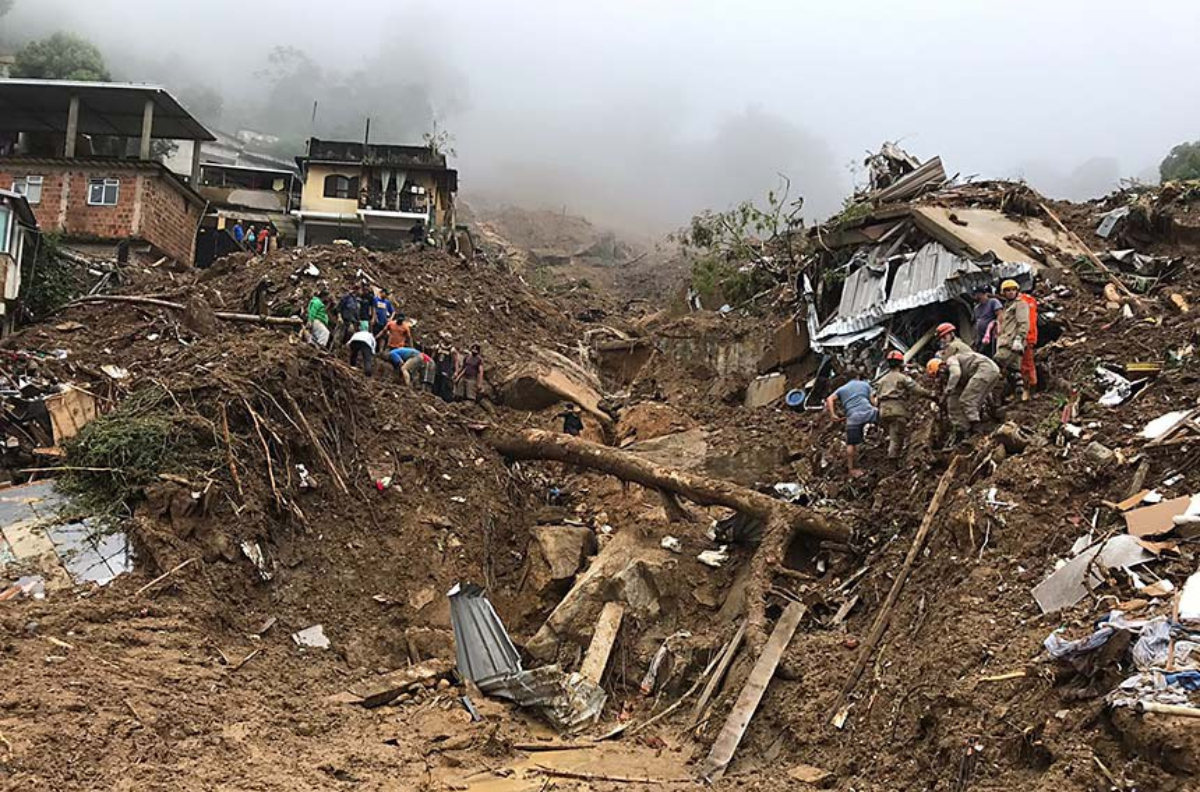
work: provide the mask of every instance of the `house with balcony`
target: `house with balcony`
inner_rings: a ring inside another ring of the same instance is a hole
[[[188,181],[158,162],[170,141],[209,141],[214,137],[164,89],[152,85],[24,79],[0,79],[0,188],[23,194],[43,231],[59,232],[68,242],[112,252],[123,242],[133,254],[155,259],[165,256],[190,265],[194,260],[197,229],[206,210],[207,201],[193,189],[200,176],[200,145],[195,146]]]
[[[400,244],[411,239],[413,227],[421,224],[432,238],[444,238],[454,231],[458,171],[448,167],[445,155],[425,146],[393,145],[312,139],[308,140],[307,155],[296,158],[301,172],[302,189],[299,209],[293,212],[298,222],[298,245],[326,244],[338,239],[348,239],[360,244],[386,246]]]
[[[25,196],[13,191],[0,189],[0,335],[8,335],[18,318],[18,302],[22,284],[22,265],[36,258],[40,238],[37,220]]]

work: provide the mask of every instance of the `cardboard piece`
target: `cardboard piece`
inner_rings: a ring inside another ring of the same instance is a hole
[[[1130,535],[1140,538],[1168,533],[1175,527],[1172,518],[1185,513],[1192,499],[1189,495],[1152,505],[1131,510],[1124,514],[1127,526],[1127,530]]]

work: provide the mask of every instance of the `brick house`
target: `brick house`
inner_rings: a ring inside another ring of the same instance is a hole
[[[43,232],[56,232],[73,241],[116,244],[127,239],[145,245],[153,256],[164,255],[189,265],[194,262],[197,231],[208,204],[188,183],[151,157],[153,140],[213,140],[213,136],[164,90],[150,85],[0,79],[0,187],[25,195]],[[191,183],[198,182],[200,146],[194,146]],[[137,157],[128,156],[136,143]]]
[[[188,264],[194,259],[196,233],[206,206],[206,201],[158,162],[126,160],[72,160],[16,156],[0,158],[0,189],[11,189],[26,196],[43,232],[61,233],[67,239],[88,242],[119,241],[125,239],[139,240],[149,244],[155,251]]]

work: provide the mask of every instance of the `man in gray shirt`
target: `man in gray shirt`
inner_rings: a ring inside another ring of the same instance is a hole
[[[846,451],[848,470],[851,476],[858,477],[864,475],[864,471],[857,467],[857,446],[863,442],[865,425],[878,422],[878,410],[873,403],[873,391],[869,382],[860,378],[857,372],[850,372],[851,379],[828,396],[825,401],[825,408],[834,422],[846,421]],[[835,402],[840,402],[845,418],[838,416],[835,407]]]

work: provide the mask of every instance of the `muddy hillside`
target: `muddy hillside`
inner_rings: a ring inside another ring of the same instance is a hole
[[[840,216],[759,239],[703,300],[630,300],[627,295],[544,283],[484,244],[472,256],[411,248],[385,252],[344,244],[225,256],[206,270],[114,264],[87,295],[3,340],[4,422],[0,619],[0,776],[6,789],[136,790],[301,789],[536,791],[553,789],[1190,790],[1200,769],[1200,576],[1196,574],[1199,500],[1200,187],[1182,184],[1123,192],[1089,204],[1052,203],[1022,184],[954,182],[936,158],[924,162],[884,149],[872,166],[872,183]],[[1023,398],[1002,383],[965,432],[928,369],[944,322],[973,345],[975,292],[1010,280],[1037,302],[1036,378]],[[891,351],[927,397],[912,393],[904,452],[889,459],[886,432],[869,424],[852,476],[845,453],[846,423],[830,418],[824,401],[854,374],[877,385]],[[364,294],[380,345],[369,374],[349,356],[340,301]],[[373,309],[384,292],[425,355],[392,363]],[[476,400],[465,398],[462,354],[480,346]],[[553,236],[542,217],[529,238],[573,246],[577,227]],[[488,233],[505,240],[518,221],[495,210]],[[618,269],[641,251],[614,246],[601,266]],[[326,292],[328,322],[314,327],[312,297]]]

